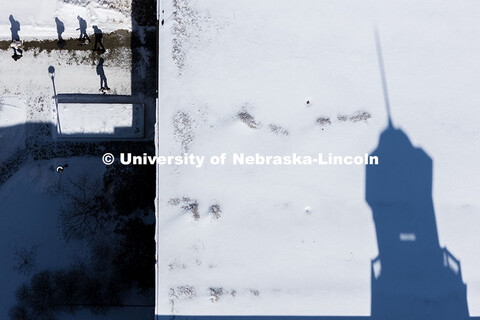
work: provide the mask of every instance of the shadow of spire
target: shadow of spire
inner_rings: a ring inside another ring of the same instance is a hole
[[[379,165],[366,167],[366,200],[372,210],[377,238],[379,254],[372,262],[371,291],[372,289],[371,311],[372,319],[468,319],[469,315],[466,294],[466,287],[462,279],[460,263],[447,249],[440,247],[432,197],[433,161],[421,148],[414,147],[406,134],[393,126],[390,115],[390,108],[386,85],[386,80],[380,43],[377,31],[375,36],[386,106],[388,114],[388,126],[381,134],[377,148],[372,152],[372,156],[379,156]]]

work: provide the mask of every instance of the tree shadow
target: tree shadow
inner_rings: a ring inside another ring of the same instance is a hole
[[[371,288],[372,292],[371,311],[372,319],[465,319],[469,317],[466,295],[466,286],[462,280],[460,262],[445,248],[440,248],[432,196],[432,160],[422,149],[414,147],[406,134],[390,124],[382,133],[377,147],[371,155],[379,157],[379,165],[366,167],[366,201],[372,209],[377,238],[379,254],[372,262]]]

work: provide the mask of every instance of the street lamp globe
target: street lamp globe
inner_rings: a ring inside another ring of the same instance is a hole
[[[51,78],[53,78],[55,74],[55,68],[53,66],[49,66],[48,68],[48,72]]]

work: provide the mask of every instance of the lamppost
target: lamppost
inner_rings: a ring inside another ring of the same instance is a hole
[[[50,77],[51,78],[54,92],[54,96],[53,98],[55,101],[56,110],[57,124],[57,129],[59,133],[60,131],[60,127],[58,111],[58,104],[56,95],[55,80],[54,82],[55,74],[55,69],[53,66],[49,66],[48,68],[48,72]],[[64,170],[64,166],[60,166],[60,165],[56,167],[56,172],[58,173],[62,173]],[[55,148],[56,150],[56,144],[54,141]]]
[[[55,84],[55,69],[53,66],[49,66],[48,68],[48,72],[52,82],[54,92],[54,96],[53,98],[55,101],[56,111],[57,125],[57,129],[58,133],[61,133],[61,128],[59,119],[58,108],[58,102]]]
[[[56,96],[56,91],[54,79],[55,75],[55,68],[53,66],[49,66],[48,68],[48,72],[50,77],[51,78],[54,91],[54,96]]]

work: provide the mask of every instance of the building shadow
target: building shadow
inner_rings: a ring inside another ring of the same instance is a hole
[[[153,0],[132,0],[132,14],[131,12],[132,25],[131,42],[130,46],[132,54],[131,69],[131,91],[132,95],[141,97],[145,105],[146,125],[146,129],[145,136],[153,141],[155,135],[156,109],[156,100],[158,96],[158,59],[159,53],[158,49],[159,37],[159,28],[156,14],[157,10],[157,1]],[[152,53],[145,56],[145,51]]]
[[[366,165],[366,200],[372,210],[377,239],[379,256],[372,260],[371,271],[371,316],[213,316],[157,315],[157,320],[287,320],[319,320],[323,319],[342,320],[366,319],[379,320],[455,320],[478,319],[480,317],[470,317],[467,303],[466,286],[463,281],[460,262],[444,247],[440,247],[432,195],[433,161],[423,149],[413,146],[408,136],[389,121],[388,127],[381,133],[378,145],[371,155],[379,157],[379,165]]]
[[[372,210],[378,244],[379,256],[372,261],[371,294],[371,319],[468,319],[469,315],[466,296],[466,286],[462,280],[460,262],[445,248],[440,247],[432,197],[432,160],[422,149],[414,147],[408,137],[402,130],[394,128],[390,121],[388,128],[381,133],[378,146],[371,154],[379,157],[379,165],[366,167],[366,200]]]
[[[98,158],[101,162],[101,156],[107,151],[113,153],[118,160],[120,153],[126,151],[139,154],[144,152],[155,153],[154,148],[149,140],[129,139],[112,139],[107,136],[99,139],[97,135],[93,137],[88,135],[79,135],[69,138],[53,140],[51,139],[52,135],[56,135],[57,127],[51,123],[34,122],[0,128],[0,177],[0,188],[5,183],[26,164],[32,161],[49,160],[56,161],[55,158],[65,159],[75,157],[93,157]],[[121,101],[127,97],[111,97],[114,102]],[[102,95],[97,95],[98,99],[94,101],[101,101],[106,97]],[[71,97],[71,100],[66,99],[65,101],[75,101],[75,97]],[[126,128],[118,127],[114,130],[123,130]]]

